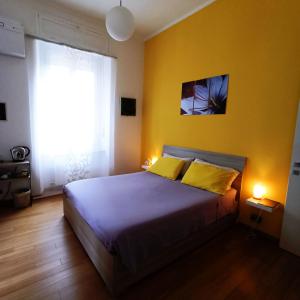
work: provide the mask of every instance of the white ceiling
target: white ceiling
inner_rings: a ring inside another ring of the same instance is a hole
[[[142,37],[146,39],[165,29],[170,26],[215,1],[216,0],[123,0],[123,6],[126,6],[134,14],[137,30],[138,33],[142,35]],[[104,19],[106,13],[113,7],[119,5],[119,0],[55,0],[56,2],[61,3],[68,7],[85,12],[90,15]]]

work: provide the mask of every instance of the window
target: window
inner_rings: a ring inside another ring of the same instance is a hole
[[[37,40],[32,40],[32,56],[29,62],[30,66],[29,79],[31,83],[31,93],[30,102],[33,170],[36,175],[35,185],[37,193],[41,193],[46,189],[57,187],[75,180],[104,175],[108,175],[113,163],[113,142],[114,138],[113,129],[115,76],[115,61],[111,58],[55,44]]]

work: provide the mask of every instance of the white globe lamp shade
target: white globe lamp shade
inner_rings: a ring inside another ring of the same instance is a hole
[[[106,16],[106,27],[109,34],[112,38],[118,41],[125,41],[129,39],[133,34],[135,29],[134,18],[132,14],[127,8],[122,6],[118,6],[111,9]]]

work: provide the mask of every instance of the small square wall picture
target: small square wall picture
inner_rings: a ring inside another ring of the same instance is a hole
[[[228,87],[229,75],[222,75],[209,78],[188,82],[182,84],[181,111],[181,115],[202,115],[225,114],[226,112],[226,108],[228,91]]]

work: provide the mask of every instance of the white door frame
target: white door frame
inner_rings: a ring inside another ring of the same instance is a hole
[[[289,181],[285,207],[284,214],[281,236],[280,241],[280,247],[299,256],[300,256],[300,102],[298,108],[298,114],[297,118],[293,149],[290,171]]]

